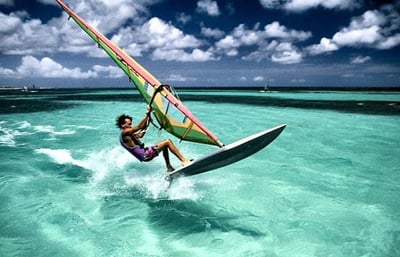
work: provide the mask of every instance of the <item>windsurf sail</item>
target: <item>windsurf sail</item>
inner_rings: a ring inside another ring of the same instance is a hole
[[[147,103],[151,105],[155,117],[162,128],[173,135],[183,140],[201,143],[216,145],[222,147],[223,143],[208,129],[204,126],[176,96],[173,92],[159,82],[154,76],[114,43],[107,38],[101,33],[95,29],[84,20],[76,14],[73,10],[60,0],[56,0],[59,4],[70,17],[99,45],[126,74]]]

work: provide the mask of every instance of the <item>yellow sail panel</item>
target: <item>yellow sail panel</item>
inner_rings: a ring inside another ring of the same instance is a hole
[[[198,126],[187,114],[178,109],[179,105],[183,105],[177,100],[178,107],[170,102],[167,97],[171,97],[175,95],[167,89],[164,88],[160,93],[156,93],[154,97],[153,103],[153,107],[156,111],[155,113],[158,120],[161,126],[169,132],[175,135],[179,138],[183,140],[194,141],[204,143],[223,145],[218,141],[211,141],[209,136],[204,133],[203,129]]]

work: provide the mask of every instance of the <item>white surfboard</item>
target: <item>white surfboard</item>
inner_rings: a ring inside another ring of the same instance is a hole
[[[175,177],[181,175],[190,176],[220,168],[239,161],[248,157],[269,145],[275,138],[277,138],[286,126],[286,124],[284,124],[274,128],[258,133],[248,137],[225,146],[214,152],[193,161],[188,165],[179,168],[170,173],[165,179],[171,180]]]

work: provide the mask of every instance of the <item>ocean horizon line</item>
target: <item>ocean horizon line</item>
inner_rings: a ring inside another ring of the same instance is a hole
[[[266,89],[262,86],[174,86],[174,88],[181,90],[235,90],[242,91],[251,90],[259,90],[267,92],[270,91],[400,91],[400,86],[271,86]],[[32,85],[34,86],[0,86],[0,92],[9,91],[27,91],[38,90],[42,91],[49,90],[128,90],[135,89],[134,86],[108,86],[104,87],[100,86],[98,87],[88,86],[58,87],[38,86]]]

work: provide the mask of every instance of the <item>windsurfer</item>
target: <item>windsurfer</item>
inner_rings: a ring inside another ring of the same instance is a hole
[[[116,118],[116,123],[117,127],[121,129],[120,141],[121,145],[139,160],[146,162],[153,160],[154,158],[158,156],[159,152],[163,152],[163,156],[166,162],[167,172],[172,172],[174,169],[170,163],[169,154],[169,150],[181,161],[182,165],[186,165],[190,163],[190,160],[182,155],[173,142],[169,139],[164,140],[156,144],[149,147],[145,147],[145,145],[139,140],[146,134],[146,130],[150,123],[150,116],[148,112],[142,120],[136,126],[132,126],[132,119],[129,115],[123,114]]]

